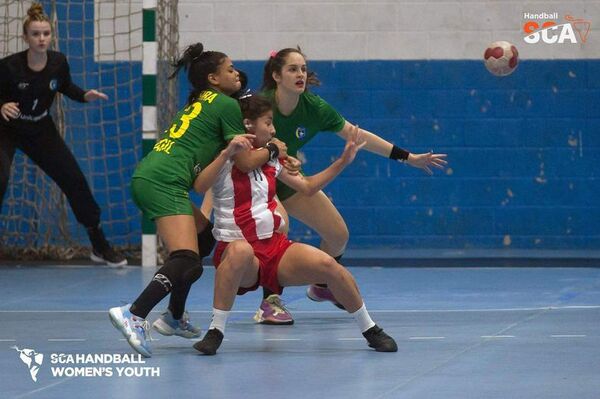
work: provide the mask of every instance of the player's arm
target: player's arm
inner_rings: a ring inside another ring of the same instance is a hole
[[[258,168],[270,160],[278,157],[283,158],[287,158],[287,147],[285,143],[275,138],[270,141],[268,146],[252,151],[241,151],[232,157],[236,167],[244,173],[247,173]],[[268,147],[272,144],[278,148]],[[276,157],[273,155],[275,150],[277,153]]]
[[[448,162],[444,159],[448,155],[434,153],[431,151],[427,153],[415,154],[390,143],[373,133],[361,128],[361,131],[365,138],[366,144],[365,149],[376,154],[398,161],[405,162],[411,166],[422,169],[427,173],[431,175],[432,173],[431,166],[442,170]],[[346,121],[344,127],[337,135],[346,138],[350,135],[354,127],[350,122]]]
[[[343,171],[345,167],[351,163],[355,158],[357,152],[366,145],[364,138],[359,129],[355,127],[352,133],[348,136],[344,150],[340,158],[333,162],[329,167],[314,175],[310,176],[304,176],[300,174],[293,174],[284,167],[278,178],[284,183],[297,191],[309,196],[313,195],[319,191],[324,187]]]
[[[5,59],[0,64],[0,114],[3,119],[7,121],[10,119],[14,119],[18,117],[20,113],[19,104],[11,100],[8,96],[8,94],[10,91],[11,80],[12,78],[8,69],[5,64]]]
[[[71,78],[69,65],[65,57],[61,63],[60,72],[63,78],[63,83],[59,89],[59,91],[75,101],[82,102],[88,102],[100,99],[107,100],[108,96],[100,91],[93,89],[86,91],[74,83]]]
[[[229,143],[227,147],[203,170],[199,173],[194,181],[193,187],[196,192],[203,193],[209,190],[216,180],[220,171],[228,160],[236,154],[240,152],[248,152],[252,147],[251,140],[256,136],[249,134],[243,134],[234,137]]]

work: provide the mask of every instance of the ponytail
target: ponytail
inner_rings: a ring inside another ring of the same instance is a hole
[[[226,54],[214,51],[204,51],[203,43],[198,43],[190,45],[186,48],[182,57],[171,65],[175,68],[169,79],[175,78],[182,69],[187,72],[188,81],[193,85],[187,100],[188,105],[194,102],[201,92],[210,88],[208,80],[208,75],[216,72],[220,65],[227,56]]]

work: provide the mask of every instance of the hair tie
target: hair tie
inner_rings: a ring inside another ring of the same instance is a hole
[[[245,99],[253,96],[253,93],[248,89],[246,92],[239,96],[238,99],[239,100]]]
[[[269,54],[270,56],[270,58],[275,58],[277,56],[278,52],[274,50],[271,50]]]

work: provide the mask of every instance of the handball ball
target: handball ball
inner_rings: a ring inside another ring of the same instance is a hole
[[[485,51],[484,56],[484,63],[489,72],[497,76],[506,76],[511,74],[517,68],[518,62],[518,51],[514,45],[506,41],[497,41],[490,44]]]

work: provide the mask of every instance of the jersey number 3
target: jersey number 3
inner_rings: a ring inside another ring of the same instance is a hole
[[[190,121],[198,116],[202,110],[202,106],[200,102],[195,102],[184,109],[184,113],[181,115],[180,120],[172,125],[169,131],[169,137],[175,139],[179,138],[186,132],[190,125]]]

